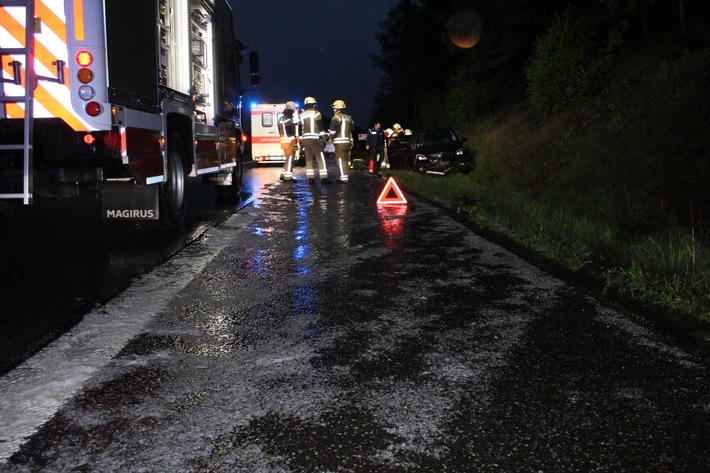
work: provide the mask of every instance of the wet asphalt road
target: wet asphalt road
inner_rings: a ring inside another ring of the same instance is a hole
[[[16,370],[0,380],[0,394],[6,403],[32,410],[33,394],[59,389],[53,385],[24,389],[23,384],[43,363],[58,366],[67,358],[76,357],[87,379],[9,458],[0,471],[242,472],[414,472],[418,471],[585,472],[710,472],[710,382],[707,364],[656,333],[470,231],[434,207],[411,197],[407,206],[379,206],[374,203],[385,181],[354,172],[348,185],[309,186],[302,175],[297,184],[270,183],[254,201],[139,281],[137,286],[87,316],[87,329],[81,327],[36,365]],[[85,343],[101,335],[88,322],[94,319],[131,325],[136,333],[104,350],[105,363],[83,361],[94,355]],[[0,423],[16,425],[23,417],[6,406],[0,412]],[[168,291],[171,283],[184,278],[186,282]],[[5,433],[0,445],[15,442]]]
[[[13,220],[0,228],[0,324],[0,375],[7,372],[79,322],[85,313],[119,293],[134,279],[168,258],[204,233],[208,228],[223,221],[237,209],[249,202],[266,181],[273,182],[275,169],[247,166],[245,170],[244,187],[238,199],[216,199],[214,189],[202,186],[198,181],[191,181],[188,188],[188,209],[185,225],[180,232],[162,232],[153,225],[142,226],[129,223],[108,224],[100,220],[100,210],[97,204],[76,198],[59,200],[38,197],[32,206],[18,207]]]

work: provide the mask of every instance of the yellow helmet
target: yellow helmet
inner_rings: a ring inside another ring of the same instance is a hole
[[[400,124],[399,123],[395,123],[393,126],[394,131],[398,133],[402,131],[402,128]]]
[[[306,97],[304,100],[304,105],[311,104],[316,104],[317,102],[315,98],[311,97]]]
[[[404,131],[404,135],[406,136],[410,136],[412,135],[412,131],[409,129],[405,129]]]
[[[297,106],[295,102],[291,101],[289,101],[285,103],[286,107],[287,108],[292,110],[296,110]]]
[[[332,105],[332,108],[337,109],[342,109],[346,108],[346,105],[344,101],[342,100],[335,100]]]

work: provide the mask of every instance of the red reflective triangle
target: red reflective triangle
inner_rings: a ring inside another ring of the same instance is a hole
[[[377,201],[377,204],[406,204],[407,201],[396,183],[392,177],[389,178],[384,188]]]

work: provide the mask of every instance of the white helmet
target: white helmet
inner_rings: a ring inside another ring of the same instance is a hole
[[[291,110],[296,110],[297,106],[295,102],[291,101],[289,101],[285,103],[286,107],[287,108]]]

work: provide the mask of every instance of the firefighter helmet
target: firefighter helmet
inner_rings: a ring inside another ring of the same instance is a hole
[[[404,131],[404,135],[406,136],[410,136],[412,135],[412,131],[409,129],[405,129]]]
[[[304,100],[304,105],[311,104],[316,104],[317,102],[315,98],[311,97],[306,97]]]
[[[332,108],[337,109],[342,109],[346,108],[346,105],[344,101],[342,100],[335,100],[332,105]]]
[[[287,108],[291,110],[296,110],[297,106],[295,102],[291,101],[287,101],[289,102],[286,102],[286,108]]]
[[[398,133],[402,131],[402,128],[400,124],[399,123],[395,123],[392,128],[393,128],[396,133]]]

